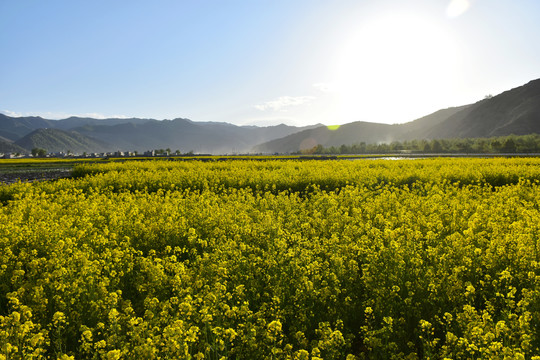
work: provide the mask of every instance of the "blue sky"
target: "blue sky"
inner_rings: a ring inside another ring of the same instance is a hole
[[[540,0],[353,0],[136,1],[0,0],[0,112],[15,116],[39,115],[48,118],[64,118],[72,115],[100,117],[136,117],[162,119],[189,118],[195,121],[223,121],[238,124],[272,125],[280,123],[303,125],[319,123],[340,124],[358,120],[391,123],[410,121],[442,108],[475,102],[490,94],[496,94],[540,77]]]

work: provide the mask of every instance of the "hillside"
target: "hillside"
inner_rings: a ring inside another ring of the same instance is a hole
[[[74,132],[68,132],[56,129],[38,129],[18,140],[14,143],[17,145],[28,150],[35,148],[39,148],[44,149],[48,152],[66,152],[70,151],[74,153],[93,152],[98,152],[105,148],[111,146],[105,143]]]
[[[0,153],[4,154],[9,153],[25,153],[29,152],[27,150],[23,148],[4,138],[0,137]]]
[[[399,134],[399,126],[393,125],[364,122],[355,122],[343,125],[337,128],[324,126],[306,130],[256,146],[253,151],[258,153],[291,152],[310,149],[320,144],[324,146],[339,146],[343,144],[350,144],[360,142],[392,142]]]
[[[482,100],[467,108],[451,116],[447,119],[422,133],[423,137],[434,138],[454,138],[503,136],[512,134],[523,135],[534,133],[540,133],[540,78],[519,87],[504,92],[491,98]]]
[[[110,126],[103,125],[85,126],[73,129],[80,133],[114,145],[119,149],[131,149],[141,151],[159,148],[168,148],[182,152],[193,151],[199,153],[222,153],[247,152],[255,145],[259,143],[291,134],[303,129],[284,125],[269,127],[242,127],[226,123],[210,122],[196,122],[186,119],[175,119],[173,120],[150,120],[144,123],[127,123]]]
[[[408,123],[392,125],[366,122],[356,122],[350,123],[337,127],[328,127],[324,126],[300,132],[256,146],[252,151],[260,153],[267,153],[282,152],[287,153],[307,150],[316,146],[321,145],[325,147],[346,145],[362,143],[372,144],[381,143],[391,143],[392,141],[408,139],[421,139],[425,138],[423,131],[443,122],[452,116],[470,107],[471,106],[462,106],[453,108],[443,109],[414,121]]]
[[[405,123],[399,126],[402,134],[399,138],[403,140],[424,139],[428,137],[423,133],[426,129],[430,129],[442,123],[450,117],[471,107],[473,105],[463,105],[465,106],[453,107],[439,110],[433,113],[413,121]]]
[[[8,139],[12,141],[15,141],[37,129],[53,127],[54,125],[53,120],[47,120],[40,117],[20,117],[14,118],[0,113],[0,136]]]

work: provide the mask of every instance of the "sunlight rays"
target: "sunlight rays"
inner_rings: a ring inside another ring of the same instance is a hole
[[[470,6],[470,2],[467,0],[452,0],[448,6],[446,10],[446,13],[448,17],[452,18],[460,16],[468,10]]]
[[[419,103],[425,103],[445,92],[453,81],[458,52],[455,42],[446,29],[430,19],[410,13],[400,13],[382,17],[362,26],[344,45],[342,54],[336,68],[336,87],[339,115],[345,121],[354,121],[358,120],[392,122],[413,120]],[[367,114],[366,119],[357,118],[360,113]]]

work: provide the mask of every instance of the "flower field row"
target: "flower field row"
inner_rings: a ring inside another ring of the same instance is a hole
[[[46,182],[0,186],[0,359],[38,358],[115,359],[147,358],[218,359],[301,359],[532,358],[540,352],[540,160],[534,159],[434,159],[407,161],[232,161],[215,163],[158,161],[79,165],[74,171],[77,178]]]

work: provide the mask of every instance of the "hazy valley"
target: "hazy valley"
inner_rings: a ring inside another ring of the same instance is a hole
[[[70,151],[74,153],[116,151],[135,151],[142,152],[152,149],[170,149],[174,151],[217,154],[246,153],[287,153],[296,152],[320,145],[325,147],[369,143],[389,143],[393,141],[491,137],[495,136],[540,134],[540,78],[524,85],[484,99],[473,104],[443,109],[411,122],[392,125],[368,122],[355,122],[329,127],[320,124],[298,127],[283,124],[267,127],[241,126],[220,122],[198,122],[187,119],[161,120],[132,118],[128,119],[100,119],[71,117],[63,120],[50,120],[39,117],[11,117],[0,113],[0,152],[27,153],[34,148],[44,149],[48,152],[65,152]]]

